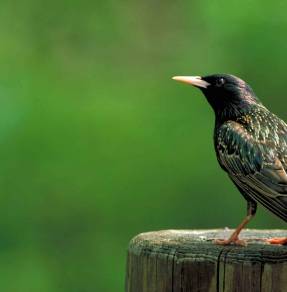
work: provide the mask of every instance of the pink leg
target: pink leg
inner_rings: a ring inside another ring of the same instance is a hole
[[[232,234],[229,239],[224,240],[222,239],[214,240],[215,245],[216,244],[223,245],[228,245],[233,243],[233,244],[245,246],[248,244],[245,241],[241,240],[238,238],[239,234],[243,228],[247,225],[250,220],[252,219],[253,215],[248,215],[240,224]]]

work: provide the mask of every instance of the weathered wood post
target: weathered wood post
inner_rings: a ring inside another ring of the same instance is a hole
[[[185,292],[190,291],[215,292],[287,292],[287,246],[276,246],[265,243],[262,239],[266,238],[287,236],[287,232],[280,230],[246,230],[241,233],[241,238],[248,240],[248,246],[244,247],[234,246],[220,246],[212,243],[213,238],[226,238],[232,231],[216,230],[167,230],[140,234],[131,240],[128,252],[126,282],[126,292]]]

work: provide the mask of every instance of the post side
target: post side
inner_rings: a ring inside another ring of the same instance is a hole
[[[249,243],[246,247],[232,245],[228,246],[213,245],[213,239],[227,237],[233,231],[217,230],[165,230],[140,234],[131,240],[128,251],[126,279],[126,292],[181,292],[186,291],[231,292],[235,291],[240,292],[287,292],[287,246],[276,246],[265,243],[263,239],[266,238],[287,236],[287,232],[282,230],[244,230],[240,236]]]

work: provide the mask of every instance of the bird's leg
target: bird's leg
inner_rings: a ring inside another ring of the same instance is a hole
[[[239,225],[228,239],[222,239],[214,240],[215,245],[216,244],[223,245],[228,245],[233,243],[238,245],[242,245],[245,246],[246,244],[246,242],[242,240],[239,239],[238,236],[242,229],[246,226],[253,216],[251,215],[247,215],[244,219]]]
[[[247,215],[244,219],[239,225],[229,238],[225,240],[223,239],[214,240],[215,245],[216,244],[223,245],[228,245],[233,243],[233,244],[245,246],[247,245],[245,241],[244,240],[240,240],[238,236],[242,229],[246,226],[256,213],[257,205],[254,201],[249,201],[248,199],[247,204]]]

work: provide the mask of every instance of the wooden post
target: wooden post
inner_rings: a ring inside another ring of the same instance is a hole
[[[128,252],[126,282],[126,292],[184,292],[195,291],[200,292],[283,292],[287,292],[287,246],[278,246],[265,243],[262,239],[287,236],[287,232],[282,230],[244,230],[241,234],[241,238],[247,240],[248,244],[246,247],[234,246],[221,246],[213,244],[212,240],[216,238],[227,238],[232,231],[220,230],[167,230],[140,234],[131,240]]]

